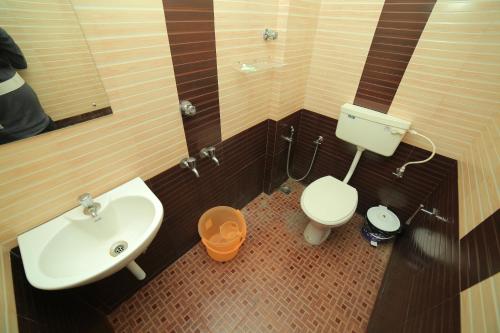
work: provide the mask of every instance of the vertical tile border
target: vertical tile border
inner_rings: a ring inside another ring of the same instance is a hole
[[[386,0],[379,19],[355,97],[354,104],[381,112],[387,113],[396,93],[400,83],[434,6],[436,0],[423,0],[416,2],[397,0]]]
[[[174,0],[163,0],[163,5],[177,89],[180,100],[189,100],[197,109],[197,114],[192,117],[183,117],[183,123],[189,154],[194,156],[204,147],[214,145],[221,142],[221,131],[218,89],[218,82],[213,1],[209,0],[192,1]]]

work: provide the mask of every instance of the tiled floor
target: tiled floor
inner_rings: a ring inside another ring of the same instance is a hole
[[[302,232],[308,220],[300,209],[299,202],[302,186],[290,182],[293,192],[289,195],[277,192],[270,196],[262,194],[250,203],[242,210],[247,220],[248,236],[237,257],[232,261],[223,264],[212,261],[207,255],[201,242],[163,272],[110,315],[109,319],[116,332],[210,332],[214,333],[235,332],[365,332],[370,315],[391,249],[389,244],[374,249],[360,235],[361,217],[357,215],[346,225],[334,230],[326,242],[318,247],[309,246],[303,239]]]

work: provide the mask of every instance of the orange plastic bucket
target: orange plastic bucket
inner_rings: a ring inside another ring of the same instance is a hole
[[[237,254],[246,237],[247,232],[245,219],[239,210],[225,206],[218,206],[208,210],[199,218],[198,229],[201,239],[207,250],[208,255],[213,259],[220,262],[232,260]]]

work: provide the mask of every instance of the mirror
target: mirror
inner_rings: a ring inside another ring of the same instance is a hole
[[[89,48],[70,0],[48,0],[41,2],[32,0],[18,1],[0,0],[0,143],[4,144],[68,126],[112,113],[108,99]]]

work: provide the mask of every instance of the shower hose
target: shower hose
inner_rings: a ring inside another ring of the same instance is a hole
[[[321,144],[322,139],[321,137],[314,141],[314,142],[316,146],[314,152],[312,159],[306,174],[303,177],[299,178],[294,178],[291,174],[289,170],[290,158],[291,152],[292,140],[289,141],[288,153],[287,158],[287,164],[286,169],[288,177],[295,181],[300,181],[305,179],[310,173],[312,169],[317,153],[320,144]]]

